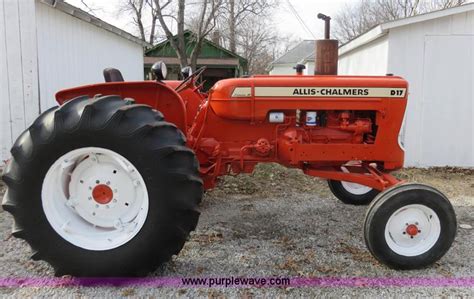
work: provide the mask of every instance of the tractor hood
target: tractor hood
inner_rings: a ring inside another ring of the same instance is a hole
[[[407,83],[403,78],[392,76],[312,76],[255,76],[257,77],[229,79],[218,81],[211,90],[211,99],[240,99],[253,97],[258,98],[316,98],[320,97],[359,98],[404,98],[406,93]]]
[[[210,104],[216,114],[222,117],[239,120],[246,120],[251,119],[256,120],[265,118],[268,109],[277,110],[303,109],[308,105],[313,107],[315,101],[321,102],[322,108],[327,105],[327,100],[342,102],[346,102],[348,109],[354,105],[354,109],[362,103],[379,102],[383,99],[406,99],[408,85],[404,78],[392,76],[298,76],[257,76],[249,78],[240,78],[221,80],[214,85],[209,94]]]

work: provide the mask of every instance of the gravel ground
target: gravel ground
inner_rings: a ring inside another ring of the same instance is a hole
[[[347,206],[336,200],[323,181],[308,177],[296,170],[285,169],[277,165],[263,165],[252,175],[225,177],[216,189],[207,193],[204,198],[199,226],[179,256],[151,275],[177,277],[218,277],[222,276],[267,277],[271,276],[286,277],[302,276],[309,277],[474,277],[474,229],[458,228],[458,234],[452,249],[436,264],[426,269],[413,271],[394,271],[378,263],[365,248],[362,232],[362,226],[366,207]],[[206,297],[300,296],[308,297],[323,295],[340,298],[344,296],[443,296],[474,297],[473,288],[430,288],[424,287],[408,288],[347,288],[285,288],[263,289],[204,289],[81,287],[57,287],[53,288],[0,288],[0,295],[27,296],[92,296],[123,297],[127,296]],[[459,223],[474,226],[474,171],[445,168],[437,168],[428,170],[408,169],[398,173],[399,178],[432,185],[448,195],[455,207]],[[53,272],[46,263],[29,261],[30,249],[24,241],[9,237],[12,221],[10,214],[0,211],[0,230],[2,241],[0,247],[0,277],[53,277]],[[4,187],[0,185],[0,196],[4,191]]]

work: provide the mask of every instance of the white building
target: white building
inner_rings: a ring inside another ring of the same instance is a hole
[[[303,72],[304,75],[310,75],[314,74],[315,50],[315,40],[303,40],[293,48],[286,53],[282,56],[271,63],[269,67],[269,75],[284,75],[295,74],[295,68],[296,64],[303,64],[306,68]]]
[[[474,167],[474,3],[443,10],[382,24],[363,34],[339,48],[339,74],[356,75],[384,75],[388,73],[404,77],[409,83],[408,107],[401,135],[406,152],[405,165],[425,167],[430,166],[451,166]]]
[[[143,47],[148,45],[130,34],[102,21],[71,5],[59,0],[2,0],[0,6],[0,162],[10,156],[9,149],[17,137],[41,112],[56,104],[54,96],[57,90],[85,84],[103,82],[102,70],[107,67],[115,67],[121,70],[126,80],[143,80]]]

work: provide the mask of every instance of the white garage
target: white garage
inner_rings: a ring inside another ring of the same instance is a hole
[[[143,80],[143,47],[148,45],[137,38],[71,5],[60,0],[2,0],[0,4],[0,147],[0,161],[8,158],[11,145],[22,131],[33,122],[39,113],[55,105],[54,95],[58,90],[84,84],[103,82],[102,70],[107,67],[118,67],[126,80]]]
[[[431,166],[449,166],[474,167],[474,3],[382,24],[339,48],[339,74],[356,75],[383,75],[390,73],[404,77],[409,83],[409,100],[404,126],[401,133],[401,139],[406,150],[406,166],[426,167]]]

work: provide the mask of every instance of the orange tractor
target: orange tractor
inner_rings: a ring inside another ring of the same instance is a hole
[[[42,113],[26,131],[20,135],[11,150],[12,156],[2,177],[8,187],[3,202],[3,208],[12,214],[15,220],[13,235],[27,241],[33,248],[33,260],[45,260],[53,266],[57,275],[96,276],[126,276],[145,275],[180,252],[191,231],[195,229],[199,216],[198,206],[205,190],[215,187],[218,177],[228,174],[251,173],[258,163],[276,162],[288,167],[301,169],[305,174],[326,179],[333,194],[345,203],[358,205],[371,203],[365,220],[364,235],[368,249],[380,261],[393,268],[410,269],[426,266],[440,259],[451,246],[456,234],[456,216],[448,199],[434,188],[418,184],[407,184],[389,174],[403,166],[404,151],[398,137],[407,104],[407,81],[397,76],[363,77],[334,75],[337,64],[337,42],[328,39],[317,41],[316,75],[301,75],[302,66],[297,66],[297,74],[284,76],[259,76],[221,80],[206,93],[202,92],[198,81],[204,70],[200,69],[180,81],[165,81],[167,67],[160,62],[151,67],[157,81],[124,82],[118,70],[108,69],[103,72],[107,82],[59,91],[56,96],[59,105]]]

